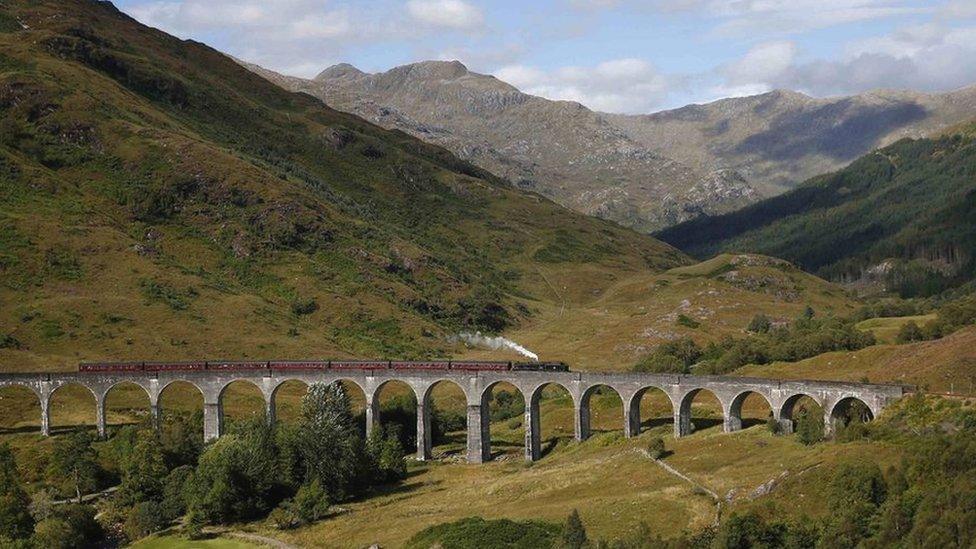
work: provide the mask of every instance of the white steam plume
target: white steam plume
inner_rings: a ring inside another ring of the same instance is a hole
[[[463,332],[451,339],[463,342],[469,345],[489,348],[493,350],[510,349],[534,361],[538,361],[538,355],[532,352],[515,342],[503,337],[495,337],[485,336],[478,332],[473,333]]]

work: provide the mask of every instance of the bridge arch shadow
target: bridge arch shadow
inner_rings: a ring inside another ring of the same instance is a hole
[[[395,434],[399,439],[404,453],[410,453],[411,449],[417,447],[417,408],[418,400],[416,392],[412,386],[406,382],[398,379],[389,379],[377,386],[373,394],[372,400],[374,429],[379,428],[385,436],[391,436]]]
[[[733,397],[729,405],[728,416],[728,425],[730,432],[765,424],[773,415],[773,406],[766,396],[756,391],[744,391]]]
[[[849,396],[840,399],[832,406],[829,416],[834,429],[846,427],[852,423],[866,423],[874,420],[874,415],[869,406],[862,400],[853,396]]]
[[[503,381],[490,384],[485,388],[482,394],[482,414],[487,415],[488,428],[487,435],[482,441],[485,452],[493,459],[506,455],[523,455],[525,442],[525,398],[521,389],[514,385]]]
[[[530,399],[530,414],[526,415],[534,424],[525,426],[529,431],[526,437],[526,450],[530,455],[526,454],[532,461],[545,456],[555,449],[558,444],[567,442],[575,437],[575,422],[576,404],[569,389],[558,382],[545,382],[533,389]]]
[[[653,386],[648,386],[642,388],[635,393],[630,402],[630,415],[634,420],[636,427],[633,434],[637,437],[642,431],[656,429],[669,430],[673,428],[674,420],[674,406],[670,397],[663,389]]]
[[[426,426],[428,454],[434,446],[442,446],[445,454],[450,455],[464,454],[466,450],[467,406],[467,396],[462,386],[453,380],[441,379],[433,382],[425,389],[422,401],[428,422]]]
[[[801,393],[796,393],[784,400],[780,412],[780,422],[781,430],[786,433],[791,433],[795,431],[797,420],[804,415],[811,415],[823,422],[824,415],[824,411],[820,401],[812,395]]]
[[[678,430],[677,436],[685,436],[700,431],[722,425],[724,420],[724,408],[722,402],[715,393],[708,389],[699,387],[686,392],[682,398],[679,407]]]
[[[137,383],[129,381],[121,381],[113,385],[106,390],[102,403],[106,426],[110,427],[129,424],[145,423],[151,420],[151,404],[150,395],[146,388]]]
[[[75,429],[95,429],[97,418],[97,397],[91,388],[78,382],[69,382],[57,386],[50,395],[48,402],[48,410],[51,432]]]
[[[610,385],[598,384],[588,387],[581,396],[580,405],[581,438],[586,438],[594,434],[619,431],[621,433],[625,433],[624,418],[624,405],[620,393]]]

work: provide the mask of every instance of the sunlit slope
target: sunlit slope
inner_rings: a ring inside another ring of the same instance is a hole
[[[177,39],[141,25],[105,3],[86,0],[19,0],[0,6],[0,366],[4,371],[73,367],[79,359],[171,359],[189,357],[431,356],[452,354],[448,337],[462,330],[498,331],[527,321],[556,300],[577,303],[568,291],[556,297],[547,278],[550,270],[578,280],[581,297],[602,293],[617,280],[688,263],[687,257],[654,239],[570,211],[534,194],[525,193],[440,149],[333,110],[307,95],[287,93],[202,44]]]
[[[911,384],[932,392],[954,392],[958,394],[976,395],[976,327],[967,327],[942,339],[901,345],[878,345],[852,352],[838,352],[828,353],[794,363],[774,363],[762,366],[748,366],[737,370],[735,374],[772,377],[858,381],[866,379],[872,382],[887,382]]]
[[[507,336],[549,360],[564,360],[579,370],[625,370],[661,342],[684,336],[705,342],[743,334],[751,319],[758,313],[764,313],[775,321],[793,321],[808,304],[819,314],[848,315],[857,305],[842,288],[800,270],[787,262],[763,256],[723,254],[705,262],[676,268],[660,273],[645,273],[616,278],[606,291],[593,291],[593,278],[584,271],[541,268],[555,298],[545,302],[532,302],[530,307],[540,312],[517,327],[505,332]],[[470,349],[469,356],[510,356]]]

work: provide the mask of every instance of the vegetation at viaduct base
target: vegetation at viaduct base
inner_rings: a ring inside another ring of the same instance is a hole
[[[203,526],[267,518],[278,529],[289,529],[319,520],[331,514],[333,505],[362,495],[377,486],[399,482],[406,476],[406,464],[394,422],[364,439],[352,413],[349,400],[341,384],[311,386],[303,401],[299,421],[271,426],[261,417],[235,423],[230,434],[205,447],[198,434],[199,419],[177,414],[169,417],[160,430],[135,426],[125,426],[108,441],[97,445],[88,431],[75,431],[55,439],[48,462],[41,488],[29,498],[9,447],[0,444],[0,475],[5,480],[0,497],[0,546],[85,547],[105,538],[114,541],[135,540],[165,528],[182,516],[184,534],[192,539],[203,537]],[[93,506],[82,504],[82,495],[116,483],[118,488],[101,508],[97,523]],[[56,501],[68,495],[78,502],[66,504]],[[56,534],[64,538],[53,546],[50,538]]]

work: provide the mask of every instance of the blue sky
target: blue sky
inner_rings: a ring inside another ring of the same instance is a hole
[[[784,87],[817,96],[845,95],[880,88],[944,91],[976,83],[976,0],[499,0],[116,0],[116,6],[143,22],[181,37],[197,39],[235,56],[287,74],[309,77],[330,65],[345,61],[371,73],[425,59],[458,59],[475,71],[493,74],[527,92],[555,99],[575,100],[600,111],[640,113]]]

